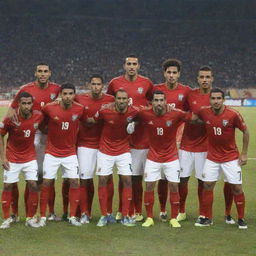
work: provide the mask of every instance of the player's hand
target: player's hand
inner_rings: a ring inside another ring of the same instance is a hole
[[[175,105],[173,104],[167,104],[167,112],[171,112],[174,108],[175,110]]]
[[[130,134],[134,133],[135,129],[135,122],[131,122],[127,125],[127,129],[126,129],[128,134]]]
[[[247,155],[248,154],[241,154],[239,160],[239,165],[242,166],[247,164],[247,158],[248,160]]]
[[[5,159],[2,163],[3,170],[4,168],[7,172],[9,169],[9,162],[6,160]]]
[[[14,109],[10,107],[8,110],[7,115],[5,115],[15,123],[18,123],[19,122],[18,117],[16,110],[17,109]]]

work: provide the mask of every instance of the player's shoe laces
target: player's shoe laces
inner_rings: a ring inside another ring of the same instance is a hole
[[[248,229],[247,224],[244,219],[238,219],[238,228],[241,229],[247,229],[247,227]]]
[[[46,225],[46,217],[41,217],[39,222],[38,222],[41,227],[47,226]]]
[[[37,228],[41,227],[39,223],[38,223],[36,218],[26,218],[25,226],[36,228]]]
[[[122,220],[122,213],[121,212],[117,212],[116,215],[115,219],[117,220],[115,221],[119,221]]]
[[[13,223],[13,219],[10,217],[6,219],[5,219],[2,224],[1,223],[0,229],[6,229],[10,228],[11,223]]]
[[[136,226],[136,221],[134,219],[127,217],[129,216],[124,216],[121,221],[121,224],[125,226],[130,227]]]
[[[98,227],[102,227],[107,225],[108,221],[108,220],[107,216],[101,216],[101,217],[98,222],[97,225]]]
[[[225,220],[226,224],[235,224],[236,223],[234,219],[233,219],[231,215],[227,215],[229,216],[225,216]]]
[[[181,226],[177,219],[176,218],[172,218],[169,223],[171,227],[172,226],[174,228],[180,228]]]
[[[20,217],[16,215],[12,214],[11,217],[13,219],[13,223],[16,223],[20,221]]]
[[[107,222],[111,224],[115,224],[117,222],[115,218],[112,214],[108,214],[107,217]]]
[[[68,213],[63,213],[62,217],[62,221],[68,221]]]
[[[144,223],[143,222],[142,227],[147,227],[154,226],[154,220],[150,217],[148,217]]]
[[[137,213],[136,212],[135,217],[136,222],[140,222],[143,221],[144,218],[142,214],[141,213]]]
[[[177,217],[175,218],[179,221],[183,221],[186,220],[187,216],[186,218],[186,213],[179,213]]]
[[[49,215],[47,219],[49,221],[60,221],[63,219],[57,216],[55,215],[57,214],[52,213],[50,214]]]
[[[159,216],[161,221],[163,222],[167,222],[167,212],[160,212]]]
[[[90,219],[89,218],[86,214],[82,214],[81,218],[80,219],[80,223],[83,224],[89,224],[90,223]]]
[[[81,226],[82,225],[75,216],[73,216],[69,218],[69,223],[74,226]]]
[[[210,219],[206,217],[201,217],[196,221],[195,226],[200,227],[206,227],[212,225],[213,225],[213,221]]]

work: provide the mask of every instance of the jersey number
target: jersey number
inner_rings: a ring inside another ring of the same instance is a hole
[[[214,135],[222,135],[222,131],[220,127],[213,127],[214,133]]]
[[[158,135],[162,136],[164,132],[163,128],[161,128],[157,127],[157,135]]]
[[[68,130],[69,128],[69,122],[62,122],[62,130]]]
[[[23,130],[24,134],[24,137],[30,137],[31,131],[29,130]]]

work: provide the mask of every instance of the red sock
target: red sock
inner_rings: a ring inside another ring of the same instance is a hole
[[[28,204],[29,190],[28,183],[26,183],[24,194],[24,198],[25,212],[26,217],[28,213]]]
[[[202,215],[210,219],[212,219],[212,214],[213,198],[213,191],[208,191],[204,189],[202,195],[203,199],[202,197],[203,211],[204,211]]]
[[[121,181],[119,180],[118,188],[119,196],[119,203],[118,212],[122,212],[122,199],[123,185]]]
[[[2,209],[4,217],[4,219],[6,219],[10,217],[10,208],[12,197],[12,191],[3,191],[2,194]]]
[[[85,186],[81,186],[80,189],[80,209],[82,214],[84,214],[88,215],[88,201],[87,188]]]
[[[88,185],[87,187],[88,195],[88,212],[89,216],[91,216],[92,206],[94,195],[94,184],[92,179],[91,181]]]
[[[111,179],[108,181],[107,188],[108,195],[107,204],[107,212],[111,214],[113,210],[112,207],[113,198],[114,194],[114,188],[113,179]]]
[[[19,196],[19,192],[17,183],[14,183],[12,189],[12,204],[11,202],[12,213],[17,216],[18,216],[18,206]]]
[[[180,204],[179,209],[180,207],[179,212],[181,213],[185,213],[185,206],[186,200],[188,193],[188,182],[183,182],[185,183],[179,183],[179,190]]]
[[[135,210],[133,196],[132,194],[132,198],[130,202],[129,207],[128,216],[132,217],[133,216],[135,215]]]
[[[154,191],[144,191],[144,204],[146,209],[147,215],[147,217],[153,218],[153,214],[154,198]]]
[[[168,181],[166,180],[159,180],[158,183],[158,194],[160,205],[160,210],[161,212],[165,212],[166,210],[166,205],[168,194]]]
[[[32,218],[36,213],[38,205],[38,192],[29,192],[28,203],[28,212],[26,216],[26,217],[30,217]]]
[[[53,184],[51,185],[50,186],[49,194],[48,205],[49,209],[49,213],[54,213],[54,209],[55,197],[55,185]]]
[[[238,215],[238,219],[242,219],[244,218],[245,202],[245,197],[243,191],[242,193],[238,195],[234,195],[234,199],[236,206]]]
[[[49,192],[50,188],[46,186],[41,185],[43,186],[41,186],[40,201],[40,213],[41,217],[45,217],[46,215],[46,210],[49,197]]]
[[[132,187],[125,187],[127,188],[123,188],[122,197],[122,214],[123,216],[127,216],[129,212],[130,205],[132,198]]]
[[[198,183],[198,195],[199,209],[199,215],[204,216],[203,214],[202,203],[202,197],[203,189],[203,185],[204,184]]]
[[[170,192],[170,197],[171,213],[171,219],[174,218],[176,218],[179,212],[180,204],[180,197],[179,192]]]
[[[225,207],[225,216],[231,215],[231,211],[233,199],[233,195],[232,191],[231,184],[227,182],[225,182],[224,185],[223,191],[224,191]]]
[[[107,186],[100,186],[98,189],[98,194],[100,206],[102,216],[106,216],[107,214],[107,198],[108,200],[107,195]]]
[[[77,205],[76,212],[75,216],[79,218],[81,217],[81,210],[80,205],[80,201],[79,199],[79,204]],[[80,190],[79,193],[80,195]],[[80,198],[81,198],[81,197],[80,196]]]
[[[133,196],[134,202],[135,212],[141,214],[142,212],[142,197],[143,193],[142,180],[138,180],[134,185],[133,183]]]
[[[69,191],[69,195],[70,211],[70,217],[76,216],[77,207],[78,207],[80,199],[80,188],[78,187],[76,188],[70,187]]]
[[[70,186],[69,182],[65,181],[63,181],[62,184],[62,192],[63,208],[63,213],[68,213],[69,196],[69,188]]]

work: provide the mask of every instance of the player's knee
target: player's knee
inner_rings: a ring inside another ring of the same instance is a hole
[[[214,189],[215,183],[216,182],[204,182],[204,189],[210,191]]]
[[[13,187],[13,184],[11,183],[4,183],[3,191],[11,191]]]
[[[232,187],[232,193],[236,195],[241,194],[243,192],[242,185],[240,184],[233,184]]]
[[[178,192],[178,184],[180,183],[169,182],[169,186],[170,192]]]
[[[29,191],[33,192],[37,192],[38,191],[38,187],[36,181],[28,181],[28,183]]]

